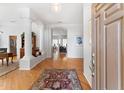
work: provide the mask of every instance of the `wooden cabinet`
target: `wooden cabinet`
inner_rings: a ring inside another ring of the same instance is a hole
[[[32,55],[36,57],[37,56],[37,52],[39,52],[39,48],[36,47],[36,36],[34,32],[32,32]],[[25,55],[24,50],[24,42],[25,44],[24,36],[24,32],[21,37],[22,42],[22,46],[21,44],[22,48],[20,48],[20,58],[21,58]]]
[[[21,59],[24,55],[24,48],[20,48],[20,57]]]
[[[35,49],[36,47],[36,36],[32,36],[32,48]]]
[[[17,43],[16,45],[17,41],[16,43],[17,39],[17,36],[9,36],[10,46],[10,52],[13,53],[14,56],[18,55],[17,54]]]

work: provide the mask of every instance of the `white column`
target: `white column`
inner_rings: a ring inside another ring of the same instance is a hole
[[[42,54],[44,50],[43,49],[43,41],[44,43],[43,38],[43,26],[41,25],[39,26],[40,30],[40,39],[39,37],[40,41],[39,39],[40,43],[39,41],[40,45],[39,43],[40,47],[39,45],[40,51],[42,51]]]
[[[29,25],[28,23],[29,30],[27,31],[25,31],[25,47],[24,45],[25,50],[25,54],[24,58],[30,58],[32,55],[32,45],[31,32],[31,23],[29,19]]]
[[[31,59],[33,58],[32,55],[32,45],[31,32],[31,20],[29,19],[25,19],[26,24],[25,25],[25,33],[24,31],[25,35],[25,45],[24,43],[25,56],[20,60],[20,64],[19,67],[20,65],[20,70],[30,70],[31,68],[30,64],[31,66],[30,62],[31,64]]]
[[[21,37],[20,39],[21,35],[20,33],[18,36],[17,34],[17,61],[21,60],[20,59],[20,54],[21,42]]]

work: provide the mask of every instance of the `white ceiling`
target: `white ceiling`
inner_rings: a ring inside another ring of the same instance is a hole
[[[83,4],[79,3],[65,3],[59,4],[60,6],[60,10],[58,12],[54,11],[52,7],[53,5],[54,4],[46,3],[41,3],[37,4],[34,3],[30,4],[0,4],[1,7],[2,5],[5,6],[10,7],[8,6],[15,7],[27,7],[31,8],[31,9],[33,12],[34,13],[41,19],[43,23],[48,24],[82,24],[83,20]]]

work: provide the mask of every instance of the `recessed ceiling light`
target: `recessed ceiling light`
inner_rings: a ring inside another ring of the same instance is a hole
[[[61,11],[61,4],[59,3],[55,3],[51,5],[53,6],[51,7],[53,11],[57,12]]]

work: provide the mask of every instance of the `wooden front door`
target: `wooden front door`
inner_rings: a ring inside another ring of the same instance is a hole
[[[124,56],[124,48],[123,50],[124,44],[124,39],[123,41],[124,35],[124,5],[122,4],[93,4],[92,7],[92,31],[92,61],[93,63],[92,68],[94,68],[93,74],[92,77],[92,83],[93,89],[122,89],[123,87],[123,81],[122,83],[123,75],[123,63],[124,61],[122,56]]]

